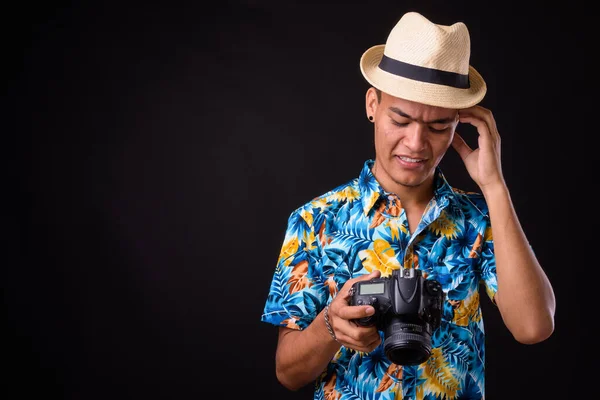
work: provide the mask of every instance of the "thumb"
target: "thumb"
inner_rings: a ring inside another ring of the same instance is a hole
[[[381,271],[377,270],[374,270],[368,274],[361,275],[353,279],[352,278],[352,283],[355,283],[359,281],[369,280],[375,278],[379,278],[381,274]]]
[[[456,132],[454,136],[451,144],[458,154],[463,161],[467,158],[467,156],[471,154],[473,150],[472,149],[458,133]]]
[[[381,275],[381,271],[376,269],[367,275],[362,276],[360,280],[366,280],[375,278],[379,278]]]

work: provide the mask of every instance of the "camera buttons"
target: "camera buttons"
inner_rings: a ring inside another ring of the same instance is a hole
[[[436,296],[439,292],[441,289],[441,285],[436,281],[427,280],[425,285],[426,289],[431,295]]]

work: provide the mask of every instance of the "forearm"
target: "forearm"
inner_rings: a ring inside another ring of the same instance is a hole
[[[484,195],[488,203],[493,234],[498,284],[497,303],[503,319],[507,327],[518,341],[525,343],[536,343],[546,339],[553,332],[554,324],[555,299],[552,287],[531,248],[514,209],[508,189],[505,185],[499,185],[486,191]]]
[[[276,371],[278,380],[288,389],[297,390],[316,379],[326,368],[329,362],[340,348],[340,344],[329,335],[324,322],[323,311],[317,317],[306,329],[299,331],[287,328],[280,328],[279,338],[276,356]]]

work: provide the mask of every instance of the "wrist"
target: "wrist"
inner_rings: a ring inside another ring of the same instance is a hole
[[[482,193],[486,199],[508,196],[508,189],[504,181],[501,181],[496,183],[486,185],[481,188]]]
[[[329,304],[325,307],[324,312],[324,319],[325,325],[329,334],[334,341],[338,342],[337,338],[334,331],[330,321],[329,314]]]

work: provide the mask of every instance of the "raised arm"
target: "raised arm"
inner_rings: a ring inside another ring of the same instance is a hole
[[[461,157],[471,177],[479,185],[488,205],[493,235],[498,285],[498,290],[495,299],[505,324],[517,341],[527,344],[533,344],[547,339],[554,330],[555,298],[552,286],[531,248],[515,211],[508,188],[502,174],[500,158],[500,138],[492,112],[478,105],[468,109],[460,110],[459,114],[460,122],[469,123],[476,127],[479,134],[478,143],[479,147],[474,150],[469,147],[458,133],[455,134],[452,145]]]

